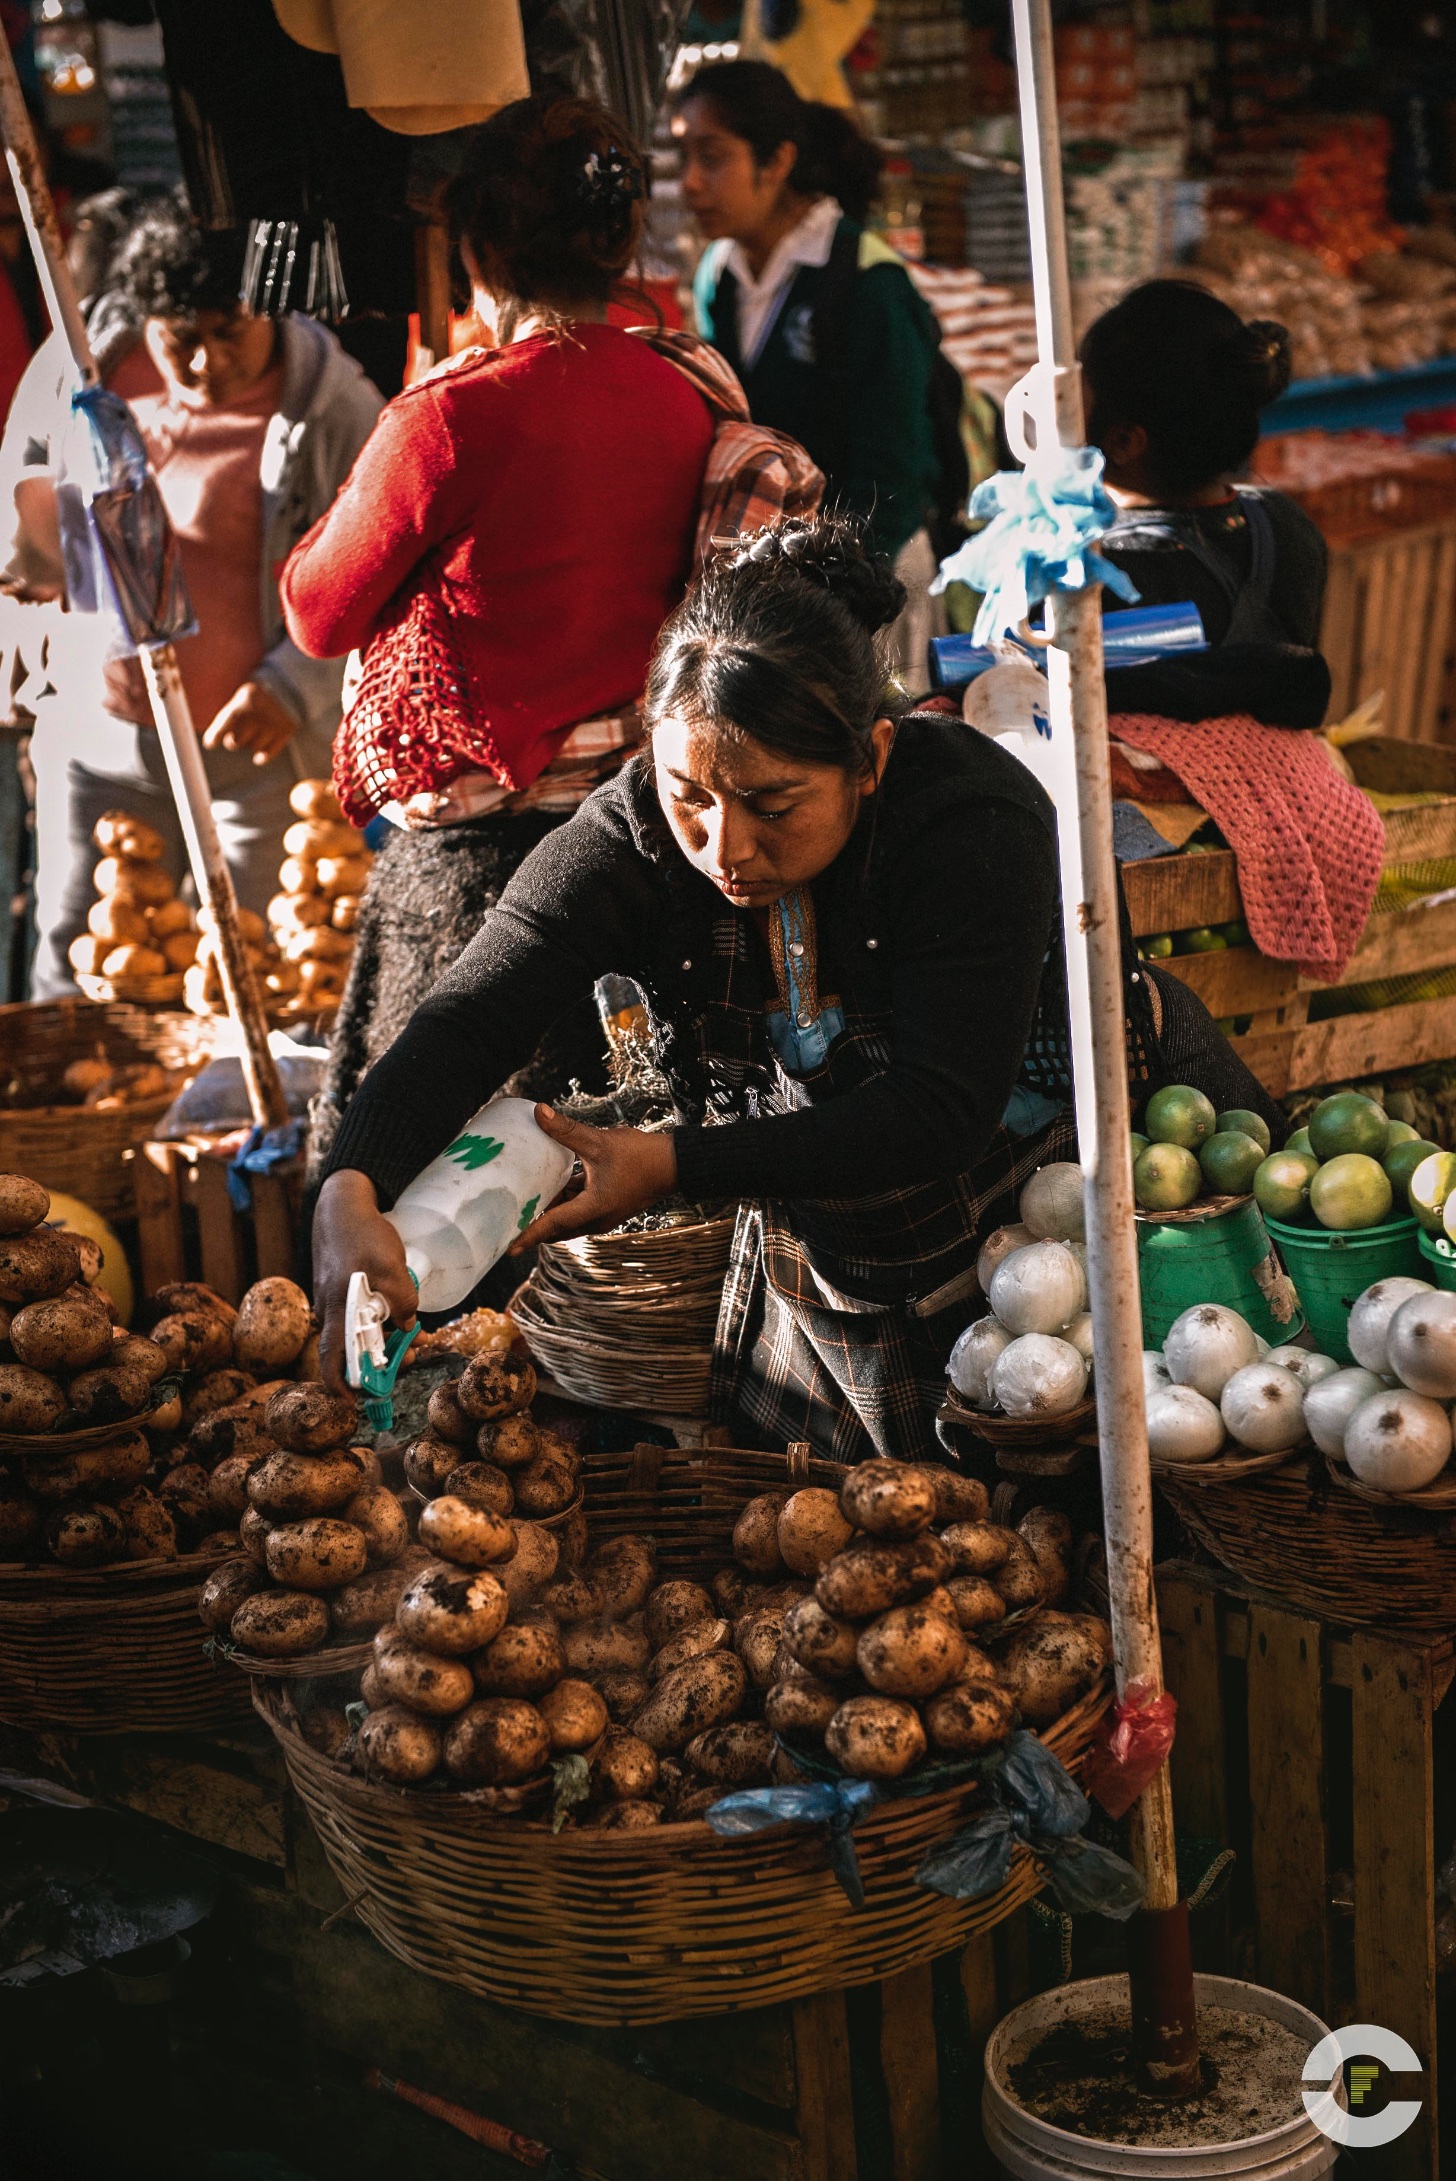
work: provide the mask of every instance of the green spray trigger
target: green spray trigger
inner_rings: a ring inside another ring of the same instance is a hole
[[[393,1389],[403,1358],[420,1329],[418,1321],[408,1330],[397,1330],[386,1336],[384,1329],[389,1316],[386,1300],[371,1287],[363,1271],[352,1275],[346,1297],[344,1333],[346,1379],[361,1395],[366,1422],[376,1431],[389,1431],[394,1423]],[[410,1276],[418,1292],[418,1282],[412,1270]]]

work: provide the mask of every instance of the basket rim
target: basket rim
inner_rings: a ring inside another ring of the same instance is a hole
[[[281,1682],[335,1677],[363,1670],[374,1656],[373,1639],[330,1648],[326,1644],[315,1651],[288,1658],[266,1659],[240,1651],[221,1633],[213,1633],[212,1642],[218,1656],[247,1675]]]
[[[174,1398],[175,1387],[164,1402],[152,1399],[147,1408],[132,1417],[115,1420],[109,1423],[84,1426],[68,1432],[55,1431],[41,1434],[19,1434],[0,1431],[0,1454],[19,1455],[63,1454],[87,1446],[101,1443],[126,1431],[147,1429],[147,1419],[153,1417]],[[151,1393],[170,1380],[155,1381]]]
[[[1010,1418],[997,1411],[979,1411],[968,1406],[947,1378],[946,1391],[936,1417],[939,1421],[961,1426],[991,1445],[1019,1448],[1039,1443],[1058,1445],[1080,1436],[1090,1424],[1095,1426],[1096,1394],[1087,1393],[1075,1407],[1047,1420]]]
[[[1160,1479],[1171,1474],[1186,1478],[1205,1487],[1237,1483],[1251,1476],[1272,1473],[1305,1461],[1313,1449],[1313,1442],[1305,1439],[1293,1448],[1266,1453],[1247,1452],[1242,1459],[1233,1454],[1220,1454],[1205,1462],[1181,1462],[1150,1456],[1150,1467],[1154,1477]]]
[[[60,1596],[122,1596],[126,1591],[176,1578],[177,1587],[196,1590],[200,1576],[239,1554],[236,1547],[207,1552],[195,1551],[170,1558],[116,1562],[93,1568],[66,1567],[60,1563],[0,1562],[0,1601],[18,1602],[24,1596],[51,1592]]]
[[[1442,1518],[1456,1511],[1456,1474],[1442,1486],[1439,1475],[1430,1485],[1411,1492],[1392,1492],[1363,1483],[1339,1457],[1326,1454],[1324,1460],[1327,1473],[1337,1489],[1374,1507],[1397,1509],[1427,1514],[1434,1518]]]

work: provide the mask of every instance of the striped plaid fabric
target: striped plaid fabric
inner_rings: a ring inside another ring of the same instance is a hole
[[[528,812],[570,815],[602,781],[614,775],[643,738],[642,719],[635,707],[613,715],[581,722],[570,730],[550,765],[524,790],[511,792],[491,772],[470,771],[453,778],[444,789],[422,791],[389,808],[387,815],[411,830],[428,829],[498,814],[519,815]]]

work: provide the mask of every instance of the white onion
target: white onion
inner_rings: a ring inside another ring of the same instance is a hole
[[[1387,1363],[1402,1383],[1414,1392],[1440,1401],[1456,1398],[1456,1293],[1437,1291],[1405,1300],[1390,1319],[1386,1337]]]
[[[1189,1384],[1212,1401],[1220,1400],[1225,1386],[1236,1372],[1258,1360],[1257,1335],[1236,1311],[1219,1304],[1202,1304],[1183,1311],[1168,1332],[1163,1351],[1170,1378],[1176,1383]]]
[[[1144,1394],[1148,1397],[1173,1383],[1162,1350],[1144,1350],[1142,1357]]]
[[[1431,1482],[1444,1468],[1451,1452],[1452,1432],[1449,1417],[1436,1401],[1406,1389],[1374,1395],[1356,1409],[1346,1426],[1344,1456],[1355,1477],[1375,1488],[1390,1491],[1413,1491]]]
[[[1019,1204],[1021,1220],[1037,1238],[1065,1241],[1082,1240],[1085,1236],[1084,1179],[1081,1167],[1074,1162],[1055,1162],[1036,1171],[1024,1187]]]
[[[1222,1417],[1232,1437],[1242,1446],[1257,1453],[1274,1452],[1294,1446],[1305,1436],[1303,1388],[1294,1373],[1261,1360],[1236,1371],[1225,1384],[1220,1402]]]
[[[993,1312],[1015,1335],[1057,1333],[1087,1306],[1086,1275],[1069,1249],[1056,1241],[1039,1241],[1014,1251],[1004,1259],[993,1275],[988,1293]]]
[[[982,1245],[978,1254],[976,1266],[977,1279],[983,1293],[988,1294],[992,1277],[999,1264],[1013,1251],[1027,1245],[1037,1239],[1030,1229],[1020,1224],[1014,1224],[1001,1227],[993,1231]]]
[[[1065,1327],[1060,1336],[1079,1350],[1090,1367],[1094,1359],[1094,1346],[1093,1323],[1090,1312],[1084,1310]]]
[[[990,1373],[995,1362],[1014,1337],[993,1315],[974,1321],[957,1339],[947,1364],[947,1374],[956,1391],[978,1409],[990,1410],[995,1404],[990,1388]]]
[[[991,1373],[991,1388],[1004,1413],[1016,1417],[1048,1417],[1062,1414],[1079,1404],[1086,1390],[1087,1370],[1084,1358],[1069,1342],[1035,1331],[1014,1339],[996,1360]]]
[[[1347,1330],[1347,1342],[1356,1363],[1378,1374],[1384,1374],[1391,1368],[1387,1359],[1386,1341],[1390,1320],[1403,1303],[1415,1296],[1435,1292],[1431,1283],[1409,1276],[1394,1276],[1372,1284],[1358,1297],[1351,1310]]]
[[[1355,1410],[1383,1390],[1378,1376],[1360,1366],[1337,1370],[1307,1390],[1305,1402],[1305,1421],[1308,1432],[1321,1452],[1338,1457],[1343,1455],[1346,1427]]]
[[[1255,1340],[1258,1360],[1263,1360],[1270,1352],[1270,1344],[1264,1337],[1255,1333]]]
[[[1268,1349],[1259,1359],[1292,1371],[1307,1390],[1325,1378],[1338,1372],[1342,1366],[1332,1357],[1293,1345],[1286,1345]]]
[[[1218,1406],[1190,1386],[1169,1384],[1158,1389],[1147,1399],[1146,1412],[1149,1452],[1161,1460],[1194,1463],[1210,1459],[1221,1450],[1225,1437],[1224,1422]]]

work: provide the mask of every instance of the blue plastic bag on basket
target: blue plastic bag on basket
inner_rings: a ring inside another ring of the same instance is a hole
[[[1129,603],[1140,595],[1128,576],[1094,550],[1118,514],[1102,482],[1103,456],[1097,448],[1057,448],[1031,460],[1023,471],[999,472],[978,485],[969,502],[970,517],[986,525],[941,564],[931,590],[939,593],[953,580],[984,594],[972,635],[976,645],[987,645],[1022,628],[1032,609],[1054,590],[1079,590],[1098,582]]]
[[[1001,1764],[987,1775],[987,1788],[997,1804],[948,1841],[928,1851],[915,1873],[920,1884],[958,1900],[977,1900],[997,1890],[1010,1876],[1014,1842],[1026,1844],[1063,1908],[1073,1913],[1094,1911],[1122,1921],[1141,1904],[1144,1888],[1140,1875],[1123,1858],[1079,1837],[1090,1815],[1090,1804],[1059,1759],[1028,1731],[1019,1729],[1009,1740]]]
[[[128,655],[196,632],[197,625],[182,572],[177,542],[147,459],[134,417],[123,399],[99,386],[85,386],[72,395],[72,422],[65,435],[57,479],[57,506],[68,603],[72,611],[105,615],[113,626],[113,654]]]
[[[780,1826],[826,1826],[829,1865],[854,1908],[863,1908],[865,1896],[852,1836],[852,1824],[881,1798],[872,1783],[852,1780],[824,1781],[772,1788],[745,1790],[723,1797],[705,1812],[706,1822],[723,1837],[743,1837]]]

